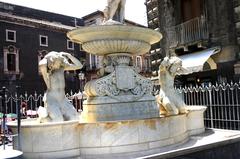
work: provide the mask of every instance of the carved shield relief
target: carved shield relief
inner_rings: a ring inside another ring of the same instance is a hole
[[[135,88],[135,83],[134,72],[130,67],[126,66],[117,66],[116,69],[116,80],[117,88],[122,89],[120,90],[125,90],[125,91]]]

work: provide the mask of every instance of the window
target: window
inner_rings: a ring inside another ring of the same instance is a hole
[[[200,17],[201,14],[203,14],[203,0],[182,0],[181,3],[182,12],[182,16],[183,22],[190,20],[196,17]]]
[[[67,49],[72,50],[74,50],[74,43],[72,41],[68,40],[67,41]]]
[[[90,65],[90,69],[96,69],[96,55],[94,55],[90,54],[90,58],[88,59],[90,59],[89,63]]]
[[[4,47],[4,73],[9,74],[18,74],[20,72],[19,69],[19,49],[15,48],[17,47],[11,46],[7,46],[9,47]]]
[[[48,37],[46,36],[40,35],[39,38],[40,42],[40,46],[48,46]]]
[[[145,57],[145,71],[150,71],[151,67],[150,61],[149,57]]]
[[[141,56],[137,56],[136,59],[136,65],[141,71],[142,69],[142,57]]]
[[[16,54],[12,53],[8,53],[7,56],[7,65],[8,71],[15,71],[16,69],[16,65],[15,61],[16,57]]]
[[[6,41],[11,42],[16,42],[16,31],[12,30],[6,30]]]
[[[83,51],[82,44],[79,44],[79,51]]]

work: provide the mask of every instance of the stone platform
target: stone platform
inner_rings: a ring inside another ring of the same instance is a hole
[[[184,114],[166,117],[160,117],[148,119],[130,120],[114,121],[91,123],[80,123],[77,121],[70,121],[54,123],[47,123],[39,124],[34,121],[26,120],[22,122],[21,135],[22,149],[24,158],[68,158],[79,157],[84,158],[96,155],[109,156],[120,154],[139,152],[148,151],[167,146],[174,145],[186,142],[189,138],[189,136],[199,134],[204,132],[203,113],[206,107],[198,107],[197,109],[191,108],[188,114]],[[9,125],[16,133],[16,123],[10,123]],[[14,139],[14,147],[16,150],[17,141],[18,140]]]

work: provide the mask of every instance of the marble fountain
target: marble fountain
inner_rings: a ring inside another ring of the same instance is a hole
[[[206,107],[194,107],[186,106],[182,100],[176,93],[172,92],[173,88],[173,83],[171,83],[174,77],[171,71],[175,71],[173,66],[169,71],[170,65],[176,66],[175,73],[180,70],[181,65],[175,65],[174,60],[165,59],[165,63],[161,65],[160,70],[161,77],[159,82],[164,85],[157,98],[151,94],[153,85],[150,80],[140,75],[131,63],[131,57],[134,55],[140,55],[144,54],[150,50],[151,45],[161,40],[162,36],[159,32],[146,28],[124,25],[121,20],[123,15],[122,12],[115,11],[115,14],[120,13],[117,22],[111,15],[111,11],[107,10],[105,14],[106,19],[103,25],[97,26],[82,27],[68,32],[67,36],[73,41],[77,43],[81,43],[84,50],[92,54],[103,56],[103,68],[101,68],[101,78],[88,82],[84,89],[88,99],[84,101],[83,112],[79,116],[65,100],[61,93],[56,93],[53,88],[49,87],[45,94],[46,97],[45,106],[39,113],[40,118],[36,120],[22,120],[20,139],[24,158],[94,158],[106,155],[111,156],[131,153],[146,152],[158,148],[182,143],[188,140],[191,135],[199,134],[204,132],[203,113]],[[65,69],[62,64],[57,64],[51,68],[59,68],[56,74],[52,73],[52,78],[45,80],[46,86],[50,82],[54,82],[55,78],[61,76]],[[78,61],[66,53],[59,53],[63,59],[59,61],[69,61],[64,59],[66,57],[72,61],[70,69],[78,69],[82,67]],[[15,122],[8,125],[16,132],[17,127]],[[64,88],[64,82],[58,82],[56,88],[60,83],[62,88]],[[17,150],[17,140],[14,140],[14,146]],[[44,66],[44,61],[39,63],[39,67]],[[125,1],[117,1],[119,5]],[[108,8],[114,9],[109,3]]]

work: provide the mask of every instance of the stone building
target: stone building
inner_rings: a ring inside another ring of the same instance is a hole
[[[5,86],[11,92],[15,92],[15,86],[19,84],[22,93],[26,91],[30,93],[36,92],[42,92],[46,89],[40,73],[38,70],[38,61],[47,53],[51,51],[64,51],[72,54],[80,59],[85,59],[84,54],[81,50],[79,45],[72,42],[67,38],[66,33],[78,26],[83,26],[84,24],[82,19],[33,9],[16,5],[0,2],[0,74],[0,87]],[[79,81],[78,72],[66,72],[66,82],[68,90],[65,91],[75,90],[75,91],[79,90]]]
[[[91,54],[87,54],[86,57],[86,74],[85,76],[87,81],[94,79],[98,77],[97,72],[101,66],[101,58],[103,57],[96,56]],[[145,55],[131,57],[133,58],[133,65],[134,65],[139,69],[140,73],[141,74],[147,77],[151,77],[150,58],[149,54],[145,54]],[[102,23],[104,16],[102,11],[96,11],[81,18],[85,21],[84,22],[85,26],[98,25],[99,25]],[[126,19],[125,19],[125,24],[128,25],[132,25],[142,27],[146,27]]]
[[[221,51],[214,54],[210,54],[207,60],[204,64],[203,71],[177,77],[177,84],[182,85],[191,85],[212,83],[219,82],[227,82],[239,80],[240,72],[239,52],[240,36],[240,0],[146,0],[145,4],[147,9],[148,27],[160,31],[163,35],[163,39],[157,44],[153,45],[150,52],[151,58],[153,80],[155,79],[157,85],[158,68],[162,58],[165,56],[177,55],[181,58],[182,56],[189,57],[193,60],[199,61],[203,57],[205,52],[214,47],[219,47]]]

